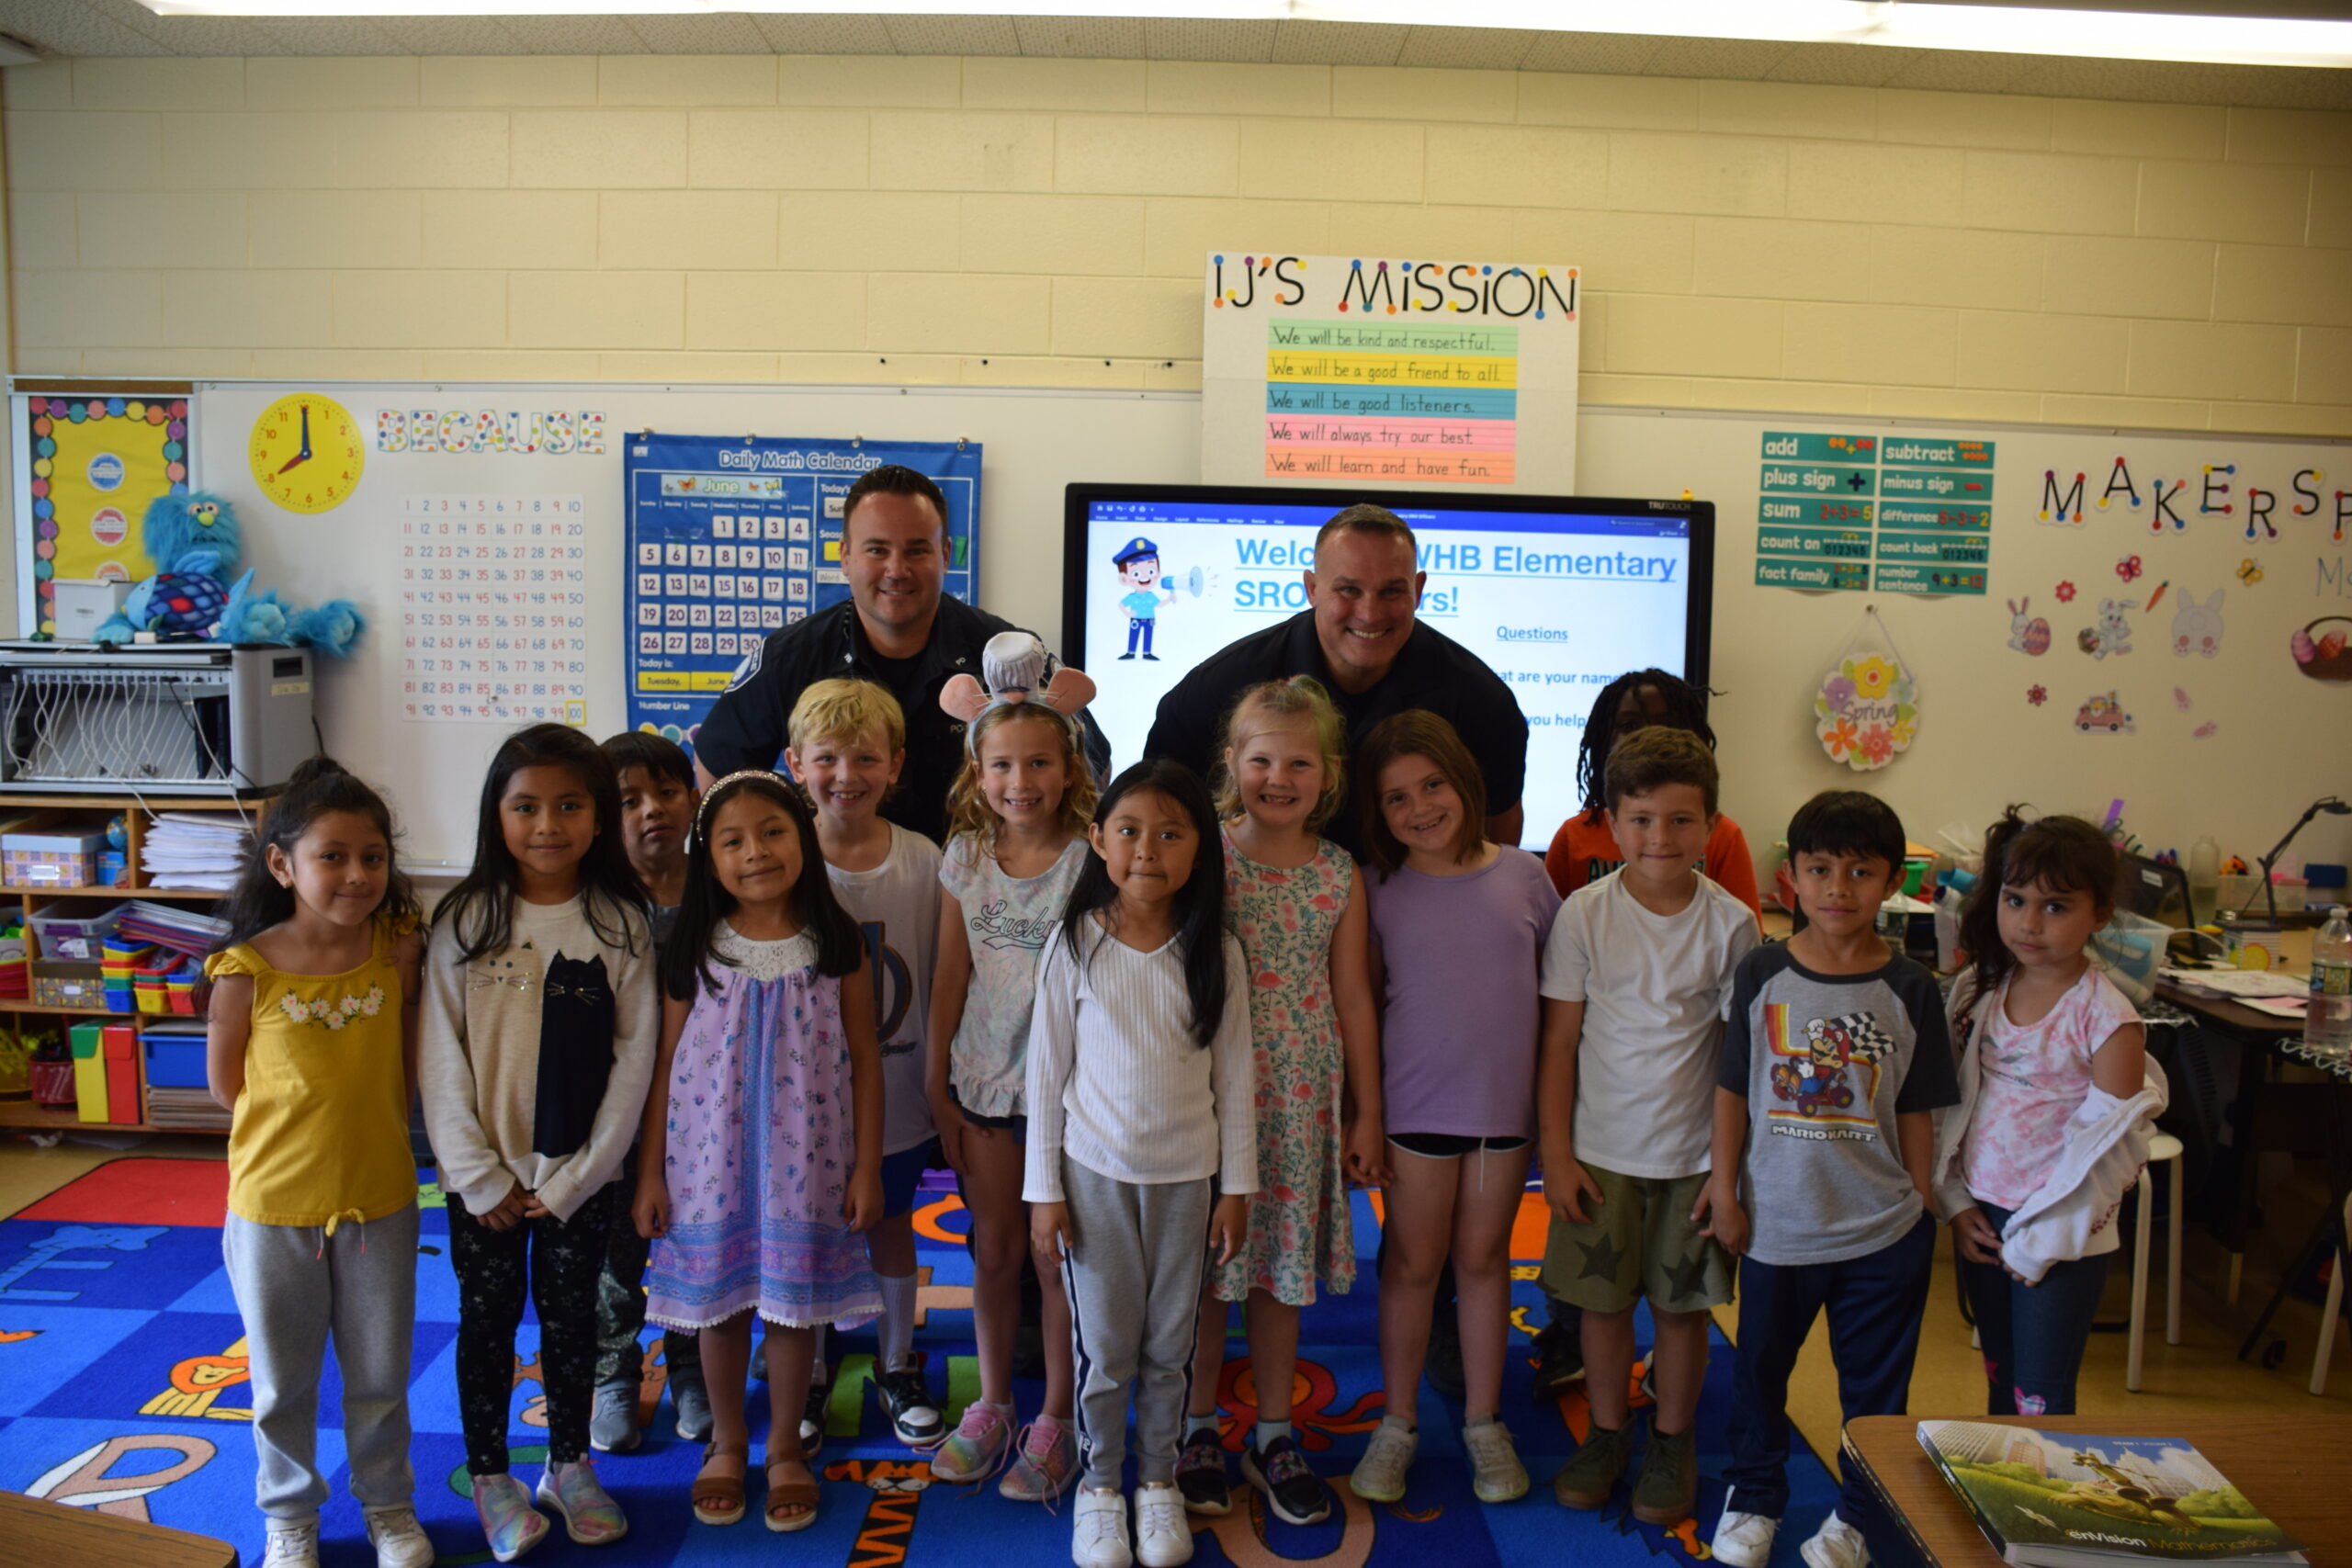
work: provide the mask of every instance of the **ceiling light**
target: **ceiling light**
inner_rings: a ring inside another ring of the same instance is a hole
[[[1816,43],[1837,43],[2143,60],[2352,68],[2352,21],[2135,13],[1934,3],[1930,0],[1649,0],[1636,7],[1613,0],[1454,0],[1441,12],[1442,25]],[[727,13],[1102,17],[1234,20],[1303,20],[1432,25],[1424,0],[140,0],[158,16],[333,17],[708,15]]]

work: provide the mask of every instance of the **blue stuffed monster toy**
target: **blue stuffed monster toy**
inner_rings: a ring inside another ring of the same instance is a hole
[[[365,626],[353,603],[336,599],[311,610],[298,610],[281,601],[274,591],[254,592],[251,568],[224,588],[222,578],[236,568],[242,553],[241,531],[229,502],[206,492],[160,496],[148,506],[142,524],[142,547],[160,570],[134,586],[123,608],[92,633],[95,642],[126,644],[144,631],[164,640],[207,639],[224,643],[307,646],[338,657],[347,654]]]

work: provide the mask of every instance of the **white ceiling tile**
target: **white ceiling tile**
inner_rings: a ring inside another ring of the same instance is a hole
[[[775,52],[786,54],[851,54],[885,55],[898,52],[882,17],[866,14],[826,14],[795,15],[761,13],[752,17]]]
[[[290,53],[308,56],[401,55],[411,51],[368,19],[334,17],[271,17],[254,19],[252,25],[281,41]]]
[[[772,52],[769,43],[749,17],[741,13],[721,13],[704,16],[662,14],[618,17],[644,39],[649,51],[656,53],[705,55]]]
[[[1217,20],[1148,18],[1146,23],[1148,59],[1238,62],[1271,62],[1279,23],[1268,20]]]
[[[146,26],[151,35],[175,53],[191,57],[265,57],[288,54],[289,47],[241,17],[150,17]]]
[[[1665,40],[1661,37],[1647,35],[1564,31],[1540,34],[1521,62],[1521,70],[1598,74],[1640,74]]]
[[[503,27],[526,53],[556,55],[634,54],[649,52],[646,41],[620,17],[609,16],[569,16],[565,17],[512,17],[502,18]]]
[[[1146,44],[1144,21],[1139,17],[1080,17],[1018,16],[1012,18],[1023,56],[1133,60],[1144,58]]]
[[[1929,51],[1890,47],[1872,47],[1841,43],[1799,43],[1792,46],[1765,79],[1805,84],[1863,86],[1883,86],[1907,62],[1905,56]]]
[[[1540,33],[1530,29],[1418,26],[1411,28],[1396,62],[1400,65],[1436,68],[1516,70]]]
[[[884,18],[896,52],[911,55],[955,55],[1018,56],[1021,51],[1018,36],[1009,16],[890,16]]]
[[[52,53],[133,56],[168,55],[174,51],[144,31],[74,0],[0,0],[0,31],[6,31]]]
[[[437,16],[422,17],[375,17],[370,22],[400,42],[408,52],[422,55],[501,56],[526,52],[499,19],[475,17]]]
[[[1405,24],[1344,23],[1313,20],[1283,20],[1279,23],[1272,59],[1275,63],[1304,63],[1379,67],[1396,65],[1408,35],[1414,29]]]
[[[1770,40],[1673,38],[1667,39],[1644,66],[1644,74],[1702,78],[1760,80],[1768,74],[1792,46],[1785,42]]]
[[[1939,50],[1904,50],[1898,51],[1904,62],[1881,85],[1928,91],[1996,92],[2008,90],[2040,57],[2018,54]]]

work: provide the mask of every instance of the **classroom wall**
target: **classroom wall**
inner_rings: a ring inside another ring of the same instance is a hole
[[[90,59],[5,72],[17,373],[1184,387],[1198,384],[1197,272],[1210,246],[1487,255],[1577,263],[1588,269],[1582,393],[1589,402],[2352,434],[2352,114],[1774,84],[1431,69],[1048,59],[748,57]]]

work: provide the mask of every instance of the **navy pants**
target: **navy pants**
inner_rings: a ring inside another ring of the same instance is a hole
[[[2014,1416],[2074,1415],[2077,1375],[2106,1280],[2111,1253],[2052,1264],[2038,1284],[2029,1287],[2011,1278],[2002,1267],[1961,1261],[1961,1280],[1981,1337],[1988,1389],[1987,1414]],[[1997,1232],[2006,1227],[2012,1212],[1985,1202],[1978,1206]]]
[[[1131,616],[1129,622],[1126,656],[1136,654],[1140,641],[1140,652],[1151,657],[1154,633],[1156,628],[1156,617],[1145,616]]]
[[[1788,1386],[1798,1355],[1816,1318],[1826,1311],[1843,1421],[1865,1416],[1905,1414],[1931,1271],[1937,1225],[1925,1211],[1902,1240],[1874,1253],[1832,1264],[1776,1266],[1744,1258],[1738,1270],[1738,1330],[1731,1419],[1728,1509],[1779,1518],[1786,1510],[1791,1427],[1787,1412]],[[1879,1513],[1867,1483],[1849,1466],[1837,1509],[1843,1521],[1870,1534]]]

